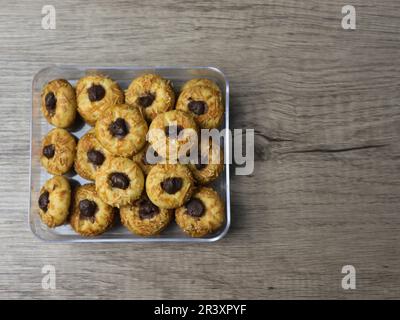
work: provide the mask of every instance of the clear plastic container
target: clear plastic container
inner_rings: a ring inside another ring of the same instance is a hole
[[[73,86],[79,78],[91,73],[100,72],[108,75],[119,83],[122,88],[126,89],[132,79],[143,73],[156,73],[173,82],[174,88],[178,91],[184,82],[193,78],[202,77],[215,81],[221,88],[225,103],[225,117],[222,127],[229,130],[229,82],[219,69],[211,67],[95,67],[73,66],[53,66],[41,70],[34,76],[32,87],[31,145],[30,178],[30,199],[29,222],[32,232],[42,240],[52,242],[212,242],[220,239],[228,232],[231,217],[230,206],[229,165],[230,161],[228,152],[230,143],[229,137],[224,140],[225,167],[223,173],[212,185],[218,192],[225,203],[226,211],[226,221],[222,228],[215,233],[202,238],[192,238],[183,233],[174,221],[160,235],[149,237],[141,237],[133,234],[119,223],[102,235],[90,238],[81,236],[73,231],[69,225],[65,225],[52,229],[42,223],[38,214],[38,207],[37,203],[40,189],[44,182],[51,177],[41,165],[39,158],[41,141],[45,134],[53,128],[42,115],[40,109],[40,99],[42,87],[50,80],[61,78],[68,80]],[[90,127],[86,124],[70,130],[79,139]],[[76,174],[68,176],[72,180],[84,184],[89,182]]]

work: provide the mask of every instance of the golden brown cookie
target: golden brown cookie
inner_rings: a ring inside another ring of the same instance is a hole
[[[65,177],[61,176],[54,176],[54,177],[46,181],[42,187],[40,191],[40,195],[38,200],[39,210],[39,214],[42,221],[44,223],[49,227],[53,228],[61,225],[65,223],[69,214],[69,210],[71,198],[71,190],[70,185],[68,181]]]
[[[105,161],[96,175],[96,181],[95,179],[96,189],[98,194],[102,200],[112,206],[120,208],[121,206],[129,204],[138,199],[142,194],[144,187],[144,176],[142,171],[138,165],[133,161],[127,158],[119,157],[111,157]]]
[[[142,196],[139,200],[135,201],[133,204],[121,207],[120,211],[121,221],[123,225],[129,229],[132,233],[143,236],[149,236],[158,234],[167,227],[173,218],[174,214],[173,210],[159,208],[150,201],[146,196]]]
[[[149,129],[148,137],[148,141],[161,157],[171,160],[177,160],[181,154],[185,154],[189,150],[197,143],[197,126],[192,116],[185,112],[177,110],[172,110],[157,116],[152,122]]]
[[[220,92],[215,90],[213,87],[201,85],[197,85],[195,86],[190,86],[186,89],[182,91],[177,100],[176,109],[184,111],[189,113],[193,116],[199,127],[208,129],[217,128],[221,125],[223,118],[224,110],[224,106],[223,106]]]
[[[65,128],[69,127],[73,124],[76,117],[76,113],[77,105],[76,101],[75,90],[69,82],[63,79],[58,79],[49,82],[44,87],[41,94],[41,111],[48,122],[53,125],[60,128]]]
[[[130,157],[140,151],[145,146],[148,127],[139,108],[126,105],[116,105],[107,109],[99,119],[96,124],[95,129],[96,136],[100,143],[112,154],[126,157]]]
[[[220,175],[223,170],[224,165],[224,157],[223,152],[219,145],[211,142],[211,140],[202,141],[198,148],[198,158],[192,161],[188,165],[196,181],[200,184],[206,184],[215,180]]]
[[[191,199],[183,206],[175,210],[175,220],[179,227],[186,233],[193,237],[201,237],[216,231],[222,226],[225,220],[225,211],[223,202],[217,193],[213,189],[206,187],[202,187],[196,191]]]
[[[106,159],[111,156],[111,153],[106,150],[100,143],[95,136],[94,128],[89,131],[79,139],[77,146],[76,158],[74,162],[74,167],[76,172],[82,177],[88,180],[95,180],[95,175]]]
[[[76,192],[74,196],[73,207],[70,223],[73,229],[78,233],[84,236],[93,236],[101,234],[107,230],[113,223],[115,211],[114,208],[108,205],[100,199],[95,189],[95,184],[87,184],[77,188]]]
[[[198,86],[203,86],[210,87],[216,91],[221,95],[221,93],[220,89],[217,84],[213,81],[205,78],[196,78],[188,81],[182,86],[181,91],[183,91],[191,87]]]
[[[64,129],[57,128],[52,130],[43,138],[41,146],[41,153],[40,160],[43,167],[50,173],[56,175],[61,175],[69,171],[73,164],[75,156],[76,150],[76,144],[75,139],[69,132]]]
[[[192,195],[194,187],[194,180],[188,167],[181,164],[158,164],[152,168],[149,173],[146,180],[146,192],[150,200],[156,205],[161,208],[170,209],[176,208],[183,205]]]
[[[158,75],[152,74],[145,74],[133,80],[126,91],[126,102],[127,104],[143,108],[145,117],[149,121],[153,120],[158,114],[168,111],[174,108],[175,102],[175,95],[170,82]]]
[[[162,159],[158,154],[151,146],[150,144],[147,144],[141,151],[132,157],[132,160],[136,162],[140,167],[145,175],[147,175],[151,169],[156,164],[163,160]]]
[[[109,77],[102,75],[88,75],[79,80],[76,87],[76,91],[78,110],[79,113],[82,117],[89,125],[94,126],[97,120],[109,106],[124,103],[124,94],[118,84]]]

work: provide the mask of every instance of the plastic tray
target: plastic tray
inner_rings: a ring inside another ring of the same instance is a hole
[[[98,72],[108,75],[119,83],[122,89],[126,89],[132,79],[143,73],[156,73],[167,79],[171,80],[177,93],[185,81],[198,77],[204,77],[215,81],[221,88],[225,103],[225,117],[222,128],[229,129],[229,84],[223,73],[219,69],[211,67],[95,67],[73,66],[53,66],[41,70],[34,76],[32,87],[31,145],[30,164],[30,189],[29,222],[32,232],[42,240],[52,242],[178,242],[188,242],[192,243],[203,242],[212,242],[220,239],[228,232],[231,217],[230,206],[229,165],[229,148],[230,142],[228,136],[224,141],[225,168],[221,175],[212,185],[218,192],[225,203],[226,211],[226,221],[223,227],[215,233],[202,238],[192,238],[183,233],[174,221],[160,235],[149,237],[142,237],[134,235],[122,225],[118,224],[100,236],[90,238],[81,236],[73,231],[69,225],[65,225],[52,229],[42,223],[38,214],[38,207],[37,203],[40,190],[45,181],[51,177],[41,166],[39,158],[41,141],[45,134],[53,128],[42,115],[40,109],[40,99],[42,87],[50,80],[61,78],[68,80],[73,86],[79,78],[88,74]],[[72,134],[79,138],[90,128],[86,123],[69,130]],[[90,182],[75,174],[67,176],[73,181],[83,184]]]

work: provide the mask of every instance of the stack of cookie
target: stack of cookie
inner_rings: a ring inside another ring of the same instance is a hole
[[[43,222],[50,227],[60,226],[68,220],[74,230],[84,236],[98,235],[109,229],[118,215],[124,226],[136,235],[149,236],[158,234],[167,227],[174,218],[179,227],[190,236],[201,237],[216,231],[224,224],[225,214],[224,204],[216,191],[206,185],[217,178],[223,170],[223,154],[220,146],[211,140],[197,142],[190,134],[199,134],[199,129],[211,129],[220,127],[223,118],[224,110],[220,88],[209,79],[193,79],[184,84],[177,100],[171,82],[155,74],[145,74],[133,80],[125,93],[116,82],[104,75],[89,75],[77,81],[76,90],[67,80],[54,80],[45,85],[42,92],[41,103],[42,113],[49,123],[56,127],[43,138],[40,159],[42,165],[53,177],[44,184],[39,195],[39,214]],[[91,128],[78,140],[66,129],[74,125],[78,113]],[[69,181],[63,175],[74,169],[81,177],[92,182],[71,190]],[[197,161],[172,161],[171,149],[179,155],[189,155],[193,146],[200,150]]]

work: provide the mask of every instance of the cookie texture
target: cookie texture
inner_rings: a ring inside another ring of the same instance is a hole
[[[82,177],[88,180],[95,180],[96,173],[107,159],[112,155],[108,150],[104,148],[96,138],[94,129],[91,129],[84,135],[79,140],[77,146],[76,158],[74,162],[74,167],[76,172]]]
[[[196,181],[200,184],[206,184],[211,182],[217,179],[220,175],[223,170],[224,166],[224,156],[223,151],[217,143],[212,142],[212,140],[205,140],[200,143],[197,150],[197,159],[193,159],[188,165]]]
[[[142,108],[145,116],[146,120],[151,121],[159,114],[173,109],[175,104],[175,94],[172,87],[171,82],[155,74],[145,74],[133,80],[126,91],[126,102],[127,104]]]
[[[213,81],[205,78],[195,78],[188,81],[182,86],[181,91],[183,91],[189,88],[197,86],[204,86],[209,87],[216,91],[220,96],[221,94],[221,93],[220,89],[217,84]]]
[[[94,184],[87,184],[77,188],[74,196],[72,213],[70,221],[71,227],[78,233],[84,236],[93,236],[101,234],[111,227],[114,220],[115,209],[104,202],[103,202],[97,193]]]
[[[69,171],[73,165],[76,151],[76,145],[75,138],[67,131],[65,129],[55,128],[48,133],[43,139],[41,145],[41,150],[40,161],[42,166],[50,173],[54,175],[61,175]]]
[[[38,205],[39,209],[39,215],[43,223],[45,223],[48,227],[53,228],[61,225],[65,223],[68,217],[71,199],[71,190],[70,185],[68,181],[65,177],[61,176],[54,176],[54,177],[46,181],[42,187],[39,193]]]
[[[146,236],[157,235],[169,225],[174,216],[173,210],[159,208],[154,204],[145,195],[131,205],[123,206],[120,210],[121,223],[133,233],[142,236]]]
[[[42,113],[48,122],[54,126],[60,128],[66,128],[72,126],[73,122],[75,121],[77,108],[75,90],[69,82],[63,79],[59,79],[48,82],[43,88],[41,95],[41,109]]]
[[[137,164],[131,159],[120,157],[110,157],[101,167],[99,171],[97,172],[95,182],[97,192],[100,198],[106,203],[112,206],[120,208],[122,206],[132,203],[140,197],[144,188],[144,175],[138,164]]]
[[[184,205],[175,210],[175,219],[177,224],[184,232],[193,237],[202,237],[217,231],[225,223],[225,211],[224,204],[217,192],[215,192],[212,188],[206,187],[201,187],[196,191],[191,199]]]
[[[146,192],[150,200],[156,205],[161,208],[170,209],[176,208],[183,205],[188,200],[189,200],[194,190],[194,180],[190,171],[187,166],[180,164],[158,164],[152,168],[149,173],[146,180]]]
[[[210,129],[217,128],[221,125],[223,119],[224,109],[220,91],[215,90],[214,87],[206,85],[196,85],[188,87],[180,93],[176,105],[176,109],[190,113],[194,118],[200,128]]]
[[[124,104],[122,105],[116,105],[109,108],[105,111],[97,122],[95,128],[96,137],[103,146],[111,153],[119,156],[130,157],[140,151],[146,145],[146,135],[148,131],[148,126],[139,108],[133,107]]]
[[[108,107],[112,105],[124,103],[124,93],[116,82],[107,76],[101,75],[88,75],[79,80],[76,86],[76,92],[78,111],[82,117],[89,125],[94,126],[97,120]]]
[[[148,175],[152,167],[156,166],[155,165],[164,160],[158,154],[152,147],[150,144],[146,144],[146,146],[138,153],[132,157],[132,160],[138,164],[142,170],[145,175]]]
[[[157,116],[151,123],[148,134],[148,141],[159,155],[165,159],[172,160],[168,163],[175,163],[179,157],[189,151],[198,142],[198,128],[192,116],[184,111],[172,110]]]

